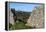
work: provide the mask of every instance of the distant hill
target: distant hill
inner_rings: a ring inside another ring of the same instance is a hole
[[[20,11],[16,11],[16,15],[17,15],[21,16],[19,15],[24,16],[28,16],[32,13],[30,12],[26,12]]]

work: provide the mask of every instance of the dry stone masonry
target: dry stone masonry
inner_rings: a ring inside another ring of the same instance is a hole
[[[31,15],[27,21],[27,24],[26,25],[37,28],[43,28],[44,26],[44,5],[40,5],[42,6],[35,7],[31,14]]]

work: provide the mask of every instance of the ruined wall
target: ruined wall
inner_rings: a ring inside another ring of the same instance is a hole
[[[13,14],[10,10],[10,22],[13,26],[14,23]]]
[[[13,26],[14,23],[13,14],[9,8],[8,10],[8,14],[7,12],[8,16],[8,23],[11,23]]]
[[[33,27],[39,28],[43,28],[44,26],[44,6],[37,6],[39,7],[35,7],[32,12],[31,15],[28,20],[26,25]]]

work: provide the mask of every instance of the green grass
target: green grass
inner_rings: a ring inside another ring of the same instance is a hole
[[[19,23],[16,22],[10,29],[10,30],[21,29],[31,29],[33,27],[25,26],[26,25],[22,22],[17,22]]]

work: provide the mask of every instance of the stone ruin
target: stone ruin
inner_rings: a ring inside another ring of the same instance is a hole
[[[35,7],[31,14],[31,15],[27,21],[27,24],[26,25],[31,27],[40,28],[44,28],[44,5],[36,7]]]
[[[8,11],[8,23],[12,23],[10,24],[14,25],[13,13],[12,14],[11,9],[8,9],[7,13]]]

